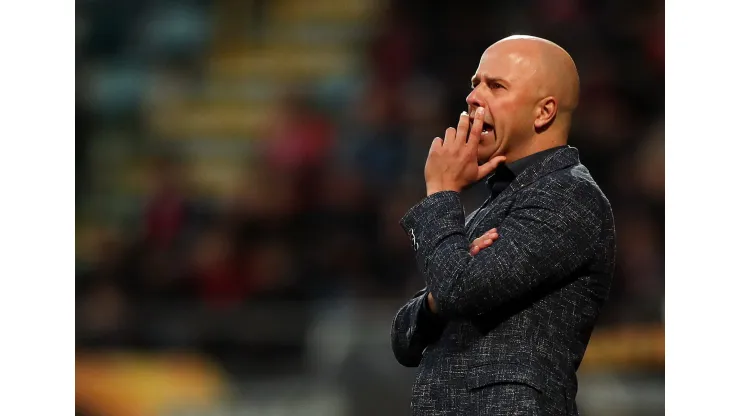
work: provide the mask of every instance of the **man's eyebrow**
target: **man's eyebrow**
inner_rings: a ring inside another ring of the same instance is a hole
[[[498,82],[506,82],[503,78],[495,76],[493,77],[489,76],[485,73],[482,77],[485,82],[488,83],[493,81]],[[480,81],[481,76],[477,74],[471,78],[471,85],[477,85]]]

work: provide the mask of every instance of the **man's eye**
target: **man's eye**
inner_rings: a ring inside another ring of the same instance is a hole
[[[488,85],[492,89],[499,89],[504,87],[500,84],[501,83],[496,82],[494,82]]]

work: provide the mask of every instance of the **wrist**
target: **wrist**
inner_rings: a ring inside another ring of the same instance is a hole
[[[432,314],[432,315],[436,315],[436,304],[433,297],[430,291],[427,295],[424,303],[426,307],[426,310]]]

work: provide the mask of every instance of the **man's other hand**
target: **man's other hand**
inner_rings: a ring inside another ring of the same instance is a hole
[[[493,228],[481,236],[475,239],[471,244],[469,249],[469,253],[473,256],[477,255],[482,250],[486,248],[491,246],[499,237],[499,235],[496,228]],[[428,293],[427,297],[427,301],[430,309],[433,313],[437,313],[437,309],[435,301],[431,293]]]

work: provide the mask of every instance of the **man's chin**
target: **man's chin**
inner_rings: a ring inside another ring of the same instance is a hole
[[[500,156],[505,156],[505,152],[501,147],[491,146],[491,148],[485,149],[478,148],[478,154],[477,158],[478,160],[478,164],[481,165],[489,161],[495,157]]]
[[[483,165],[489,161],[495,156],[494,152],[490,151],[491,150],[481,152],[479,148],[478,157],[477,155],[478,163],[479,165]]]

